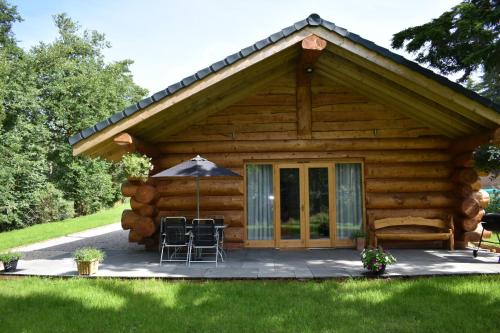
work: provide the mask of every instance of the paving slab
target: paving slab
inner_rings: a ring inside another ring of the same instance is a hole
[[[25,255],[19,262],[15,275],[64,276],[77,276],[77,269],[72,254],[78,247],[89,246],[99,247],[104,250],[107,256],[99,268],[98,277],[196,279],[313,279],[363,277],[367,276],[360,261],[359,252],[349,249],[320,249],[298,250],[255,249],[228,250],[225,261],[219,263],[217,269],[214,263],[194,263],[188,268],[184,262],[163,263],[160,267],[158,253],[145,251],[142,246],[129,243],[127,233],[121,229],[120,223],[109,225],[15,249]],[[459,250],[455,251],[435,250],[398,249],[391,251],[399,262],[387,268],[386,277],[441,275],[488,274],[500,274],[499,256],[482,250],[477,258],[472,258],[472,250]]]

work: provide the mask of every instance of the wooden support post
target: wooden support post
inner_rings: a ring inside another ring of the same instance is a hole
[[[312,101],[311,82],[314,69],[314,65],[317,60],[326,46],[326,41],[315,35],[312,35],[305,38],[302,42],[302,51],[297,65],[296,82],[296,96],[297,118],[297,134],[299,139],[311,139],[312,133]]]
[[[114,143],[121,147],[125,148],[125,151],[130,152],[137,152],[146,155],[150,157],[158,157],[159,153],[157,149],[134,137],[128,133],[122,132],[113,138]]]

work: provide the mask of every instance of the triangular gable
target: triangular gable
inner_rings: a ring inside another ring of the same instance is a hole
[[[454,138],[474,132],[474,128],[494,128],[500,124],[500,106],[452,81],[342,28],[321,18],[313,13],[308,18],[282,30],[190,76],[104,120],[70,137],[69,142],[73,146],[75,155],[93,151],[91,155],[99,155],[99,151],[103,151],[114,136],[133,127],[137,129],[139,135],[152,129],[173,130],[168,127],[174,123],[191,122],[198,119],[195,115],[197,102],[203,110],[207,108],[197,101],[212,98],[210,106],[214,111],[241,97],[235,91],[256,89],[269,81],[285,72],[287,68],[277,69],[284,64],[294,64],[298,50],[292,47],[314,33],[329,42],[327,49],[331,56],[323,56],[319,63],[320,70],[334,80],[339,80],[339,75],[348,76],[348,85],[358,89],[364,89],[366,94],[372,91],[381,101],[388,100],[398,106],[408,104],[406,97],[411,98],[426,95],[429,101],[421,105],[430,111],[426,114],[420,115],[418,106],[413,111],[411,105],[407,105],[408,110],[416,118],[421,117],[424,121],[435,114],[444,134]],[[369,88],[375,79],[385,83],[385,90],[394,94],[385,94],[375,91],[377,87]],[[448,122],[456,116],[457,129],[446,131],[446,126],[454,126]],[[223,87],[224,98],[216,95],[213,91],[218,86]],[[166,113],[171,117],[161,118],[161,124],[157,124],[161,113]],[[339,67],[350,72],[335,73]],[[235,82],[243,82],[242,86],[235,86]],[[146,121],[152,122],[147,126],[141,124]],[[396,97],[399,92],[404,97]]]

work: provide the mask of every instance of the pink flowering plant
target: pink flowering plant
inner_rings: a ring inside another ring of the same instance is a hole
[[[396,263],[395,257],[389,252],[380,247],[376,248],[368,248],[364,249],[361,253],[361,260],[364,267],[374,273],[383,272],[388,264],[389,265]]]

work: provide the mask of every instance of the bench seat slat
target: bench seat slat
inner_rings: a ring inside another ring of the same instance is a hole
[[[450,233],[394,233],[378,233],[378,231],[376,235],[378,239],[391,240],[417,240],[415,241],[424,240],[448,240],[453,235]]]
[[[424,226],[433,227],[441,229],[446,229],[450,226],[442,220],[438,219],[430,219],[419,217],[414,217],[408,216],[410,217],[392,218],[387,218],[374,221],[374,229],[377,230],[383,228],[397,226]]]

